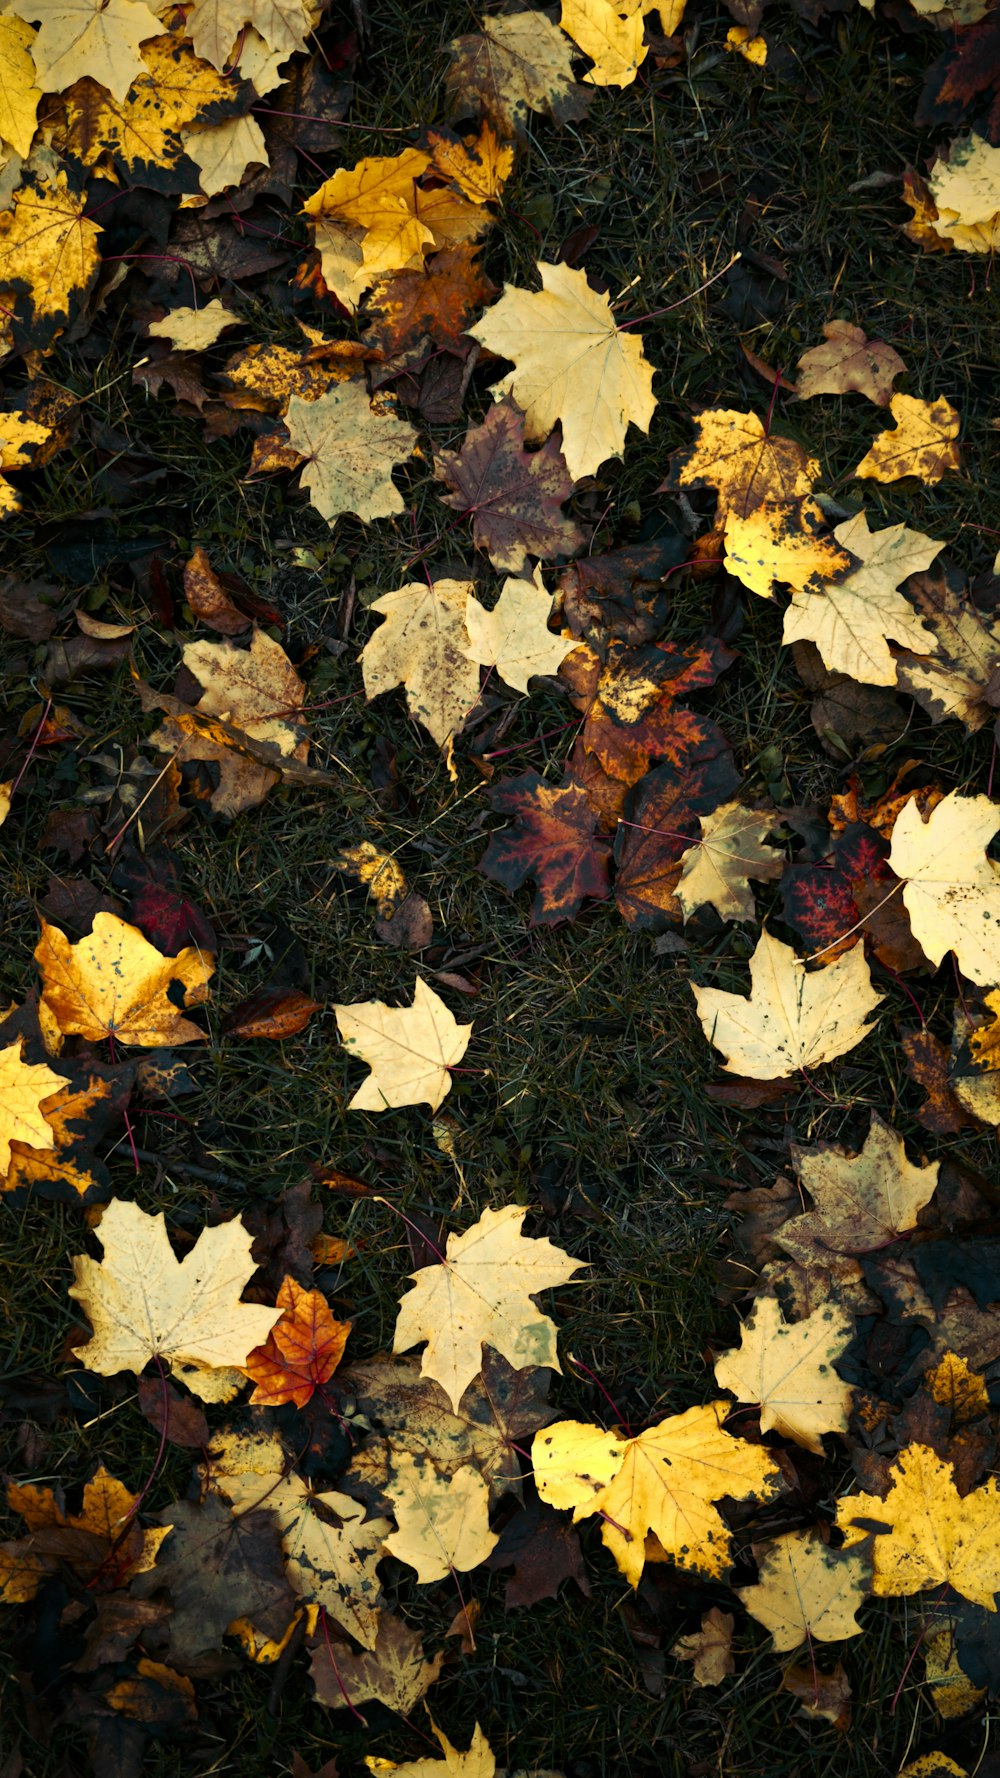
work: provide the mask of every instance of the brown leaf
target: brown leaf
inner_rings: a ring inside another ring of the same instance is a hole
[[[177,1656],[193,1656],[218,1646],[230,1624],[245,1616],[264,1634],[279,1641],[294,1617],[298,1604],[286,1577],[278,1522],[269,1510],[234,1513],[218,1496],[210,1493],[201,1504],[183,1499],[162,1510],[159,1519],[169,1530],[155,1569],[132,1587],[136,1596],[145,1598],[167,1590],[174,1608],[170,1624],[170,1646]]]
[[[322,1228],[323,1216],[322,1208],[311,1200],[311,1181],[304,1180],[282,1191],[278,1198],[249,1207],[244,1213],[244,1223],[254,1237],[251,1255],[264,1277],[258,1279],[273,1300],[285,1276],[289,1274],[305,1287],[311,1285],[313,1272],[311,1244]]]
[[[615,841],[615,896],[620,914],[634,930],[661,931],[666,924],[682,920],[683,910],[675,892],[682,870],[682,855],[699,840],[699,819],[732,795],[740,781],[728,742],[712,723],[705,723],[682,710],[675,720],[685,719],[694,731],[691,745],[681,753],[677,764],[664,764],[646,773],[626,798],[624,815]]]
[[[490,302],[498,292],[478,263],[476,245],[467,242],[445,250],[426,260],[422,270],[403,270],[378,285],[368,298],[367,306],[374,319],[365,336],[365,344],[377,348],[386,358],[403,360],[423,352],[427,339],[436,347],[459,350],[466,327],[477,308]]]
[[[338,1710],[373,1700],[406,1718],[438,1677],[444,1658],[443,1651],[427,1661],[421,1639],[403,1620],[384,1610],[380,1613],[374,1648],[356,1655],[345,1641],[329,1644],[322,1632],[311,1645],[311,1674],[317,1703]]]
[[[495,568],[515,576],[530,572],[529,556],[546,560],[576,554],[586,543],[590,534],[561,512],[562,503],[569,498],[574,489],[555,433],[538,450],[525,450],[524,415],[509,397],[493,405],[482,424],[469,429],[460,452],[442,451],[437,454],[435,474],[452,492],[442,495],[443,502],[473,520],[473,538],[477,547],[485,550]]]
[[[140,1378],[137,1385],[140,1411],[158,1433],[164,1431],[164,1407],[166,1407],[166,1438],[169,1443],[186,1448],[203,1448],[209,1443],[210,1431],[203,1410],[190,1395],[182,1396],[170,1382],[159,1377]]]
[[[509,1568],[513,1570],[505,1589],[505,1609],[528,1608],[547,1598],[555,1598],[563,1581],[572,1579],[584,1595],[589,1596],[590,1588],[577,1531],[570,1522],[533,1496],[502,1530],[499,1543],[483,1565],[493,1573]]]
[[[704,642],[681,650],[670,644],[631,646],[612,641],[604,663],[588,645],[581,646],[563,662],[559,675],[571,688],[571,702],[585,715],[582,744],[598,758],[604,770],[632,786],[656,760],[680,765],[696,740],[719,734],[714,725],[675,706],[680,698],[693,690],[710,687],[735,658],[731,650],[713,638]]]
[[[596,645],[611,638],[632,644],[654,641],[663,628],[668,608],[668,594],[662,583],[669,571],[686,561],[690,546],[678,532],[660,540],[598,555],[586,556],[562,571],[559,581],[566,623],[574,636],[590,640]]]
[[[94,814],[89,809],[69,808],[54,808],[48,812],[39,842],[40,850],[65,853],[69,863],[76,864],[95,836],[96,824]],[[52,918],[60,918],[53,912]]]
[[[834,319],[823,324],[824,344],[811,348],[800,357],[798,395],[803,400],[823,394],[859,392],[880,407],[889,406],[894,378],[905,373],[906,366],[898,354],[883,341],[866,338],[863,329],[845,321]]]
[[[88,1628],[83,1653],[73,1666],[76,1672],[92,1672],[103,1665],[124,1661],[133,1645],[150,1631],[158,1628],[170,1618],[170,1608],[164,1604],[141,1600],[124,1593],[115,1593],[97,1599],[97,1616]]]
[[[608,844],[597,835],[597,820],[586,793],[570,778],[554,787],[532,770],[494,786],[488,794],[494,811],[514,817],[508,826],[493,836],[479,864],[483,874],[512,893],[531,878],[538,886],[530,917],[532,924],[556,924],[575,917],[585,898],[604,899],[610,894]]]
[[[298,990],[276,985],[262,987],[226,1016],[222,1026],[223,1034],[248,1039],[268,1039],[279,1040],[299,1034],[322,1005]]]
[[[7,575],[0,583],[0,627],[6,634],[36,643],[48,640],[58,621],[58,608],[63,596],[59,588],[44,582],[26,581],[15,575]]]
[[[87,878],[50,875],[45,895],[39,899],[38,905],[48,918],[78,934],[89,932],[96,914],[103,911],[120,915],[123,911],[123,903]]]
[[[803,1715],[829,1722],[841,1733],[846,1733],[851,1721],[851,1687],[844,1667],[838,1662],[831,1673],[824,1673],[814,1666],[792,1664],[786,1669],[782,1677],[780,1689],[789,1692],[800,1702]]]
[[[54,690],[68,684],[87,672],[112,669],[130,656],[131,642],[127,637],[114,640],[105,640],[80,634],[51,644],[42,666],[41,677],[46,686]]]
[[[183,578],[185,597],[194,614],[208,627],[223,635],[237,635],[248,629],[251,621],[231,600],[213,570],[206,551],[199,545],[185,566]]]
[[[433,933],[433,921],[430,909],[425,899],[415,892],[409,892],[387,918],[379,916],[375,918],[375,930],[381,940],[387,944],[413,951],[420,951],[430,944]]]

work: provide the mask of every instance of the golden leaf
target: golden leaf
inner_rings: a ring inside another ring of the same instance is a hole
[[[784,619],[783,642],[814,641],[827,668],[866,684],[895,685],[897,670],[886,637],[919,654],[933,651],[936,638],[898,588],[901,581],[929,566],[943,544],[900,524],[872,533],[863,511],[835,528],[834,539],[863,563],[853,573],[818,592],[795,593]]]
[[[7,1175],[11,1165],[11,1144],[16,1141],[43,1150],[56,1146],[53,1131],[41,1109],[42,1104],[69,1084],[68,1077],[54,1073],[46,1064],[31,1064],[23,1060],[23,1038],[0,1049],[0,1174]]]
[[[0,303],[15,316],[15,339],[33,347],[47,346],[68,323],[73,304],[87,296],[101,263],[96,244],[101,229],[84,215],[85,198],[69,191],[66,173],[62,170],[53,184],[24,185],[15,195],[13,210],[0,213]]]
[[[885,1596],[905,1596],[945,1583],[987,1611],[996,1611],[994,1595],[1000,1590],[1000,1483],[994,1478],[962,1497],[955,1486],[953,1467],[925,1445],[910,1444],[893,1463],[891,1485],[885,1498],[865,1493],[842,1497],[837,1504],[837,1522],[845,1535],[845,1547],[851,1547],[873,1531],[874,1593]]]
[[[725,527],[725,568],[761,597],[773,597],[776,584],[783,584],[801,592],[819,592],[826,582],[842,577],[852,566],[852,557],[830,537],[820,534],[826,523],[822,510],[810,497],[787,504],[761,503],[744,517],[733,511],[727,513]]]
[[[418,1583],[427,1584],[446,1578],[452,1571],[468,1571],[486,1560],[500,1539],[489,1529],[488,1486],[479,1471],[470,1464],[444,1472],[437,1467],[428,1453],[417,1456],[406,1450],[393,1451],[384,1490],[391,1503],[397,1529],[385,1539],[385,1548],[416,1571]]]
[[[516,368],[492,388],[496,400],[509,393],[525,413],[525,438],[541,442],[561,420],[563,454],[573,481],[596,471],[608,458],[621,456],[629,423],[646,432],[657,402],[652,393],[653,368],[644,357],[641,338],[617,327],[608,296],[592,290],[582,269],[538,262],[542,288],[538,293],[507,284],[502,297],[468,333],[491,351],[514,362]]]
[[[512,144],[501,140],[488,122],[483,122],[478,136],[470,135],[460,139],[434,130],[429,131],[427,138],[435,170],[455,184],[466,198],[479,205],[498,199],[513,168],[514,152]]]
[[[760,1575],[756,1585],[736,1589],[750,1615],[772,1632],[772,1650],[784,1654],[808,1640],[837,1641],[862,1633],[855,1615],[871,1591],[871,1556],[865,1551],[834,1551],[814,1529],[787,1532],[768,1543],[754,1544],[753,1551]]]
[[[765,502],[787,507],[806,498],[820,475],[820,465],[794,441],[767,432],[757,414],[712,408],[695,419],[696,442],[677,456],[670,478],[671,485],[713,487],[718,493],[717,522],[733,513],[743,519]]]
[[[404,502],[392,479],[391,469],[414,453],[418,435],[414,428],[391,413],[373,410],[364,384],[356,380],[339,384],[314,401],[305,401],[295,394],[290,398],[285,418],[291,444],[307,461],[300,478],[317,510],[330,522],[341,513],[352,512],[365,522],[404,511]]]
[[[496,1760],[477,1722],[469,1749],[466,1753],[462,1753],[450,1743],[445,1735],[431,1721],[431,1726],[440,1743],[445,1756],[443,1760],[425,1758],[399,1763],[367,1755],[364,1762],[377,1778],[389,1778],[393,1774],[398,1778],[496,1778]]]
[[[929,401],[895,393],[889,406],[896,427],[880,434],[853,473],[855,477],[888,483],[913,474],[926,484],[936,484],[948,471],[960,469],[959,447],[953,442],[958,436],[961,421],[957,412],[943,396]]]
[[[721,1355],[715,1363],[715,1377],[720,1387],[730,1390],[740,1402],[759,1403],[761,1432],[774,1430],[822,1456],[822,1433],[846,1431],[853,1390],[835,1372],[834,1365],[843,1355],[853,1333],[853,1318],[834,1302],[823,1304],[804,1320],[787,1324],[774,1297],[759,1297],[741,1331],[741,1347]]]
[[[206,1034],[179,1012],[175,996],[178,984],[184,989],[186,1006],[195,1007],[209,998],[208,981],[214,971],[214,957],[190,946],[174,957],[164,956],[134,927],[110,912],[100,912],[94,918],[92,932],[74,944],[57,928],[41,920],[42,935],[34,953],[43,977],[42,1003],[64,1035],[80,1035],[96,1042],[109,1037],[123,1043],[147,1047],[205,1040]]]
[[[35,83],[35,66],[31,51],[35,35],[30,25],[11,11],[0,15],[0,140],[6,142],[24,159],[29,155],[35,131],[37,108],[42,91]]]
[[[692,984],[698,1013],[707,1040],[726,1055],[725,1069],[755,1079],[783,1078],[848,1053],[870,1033],[869,1020],[882,999],[872,988],[869,968],[859,945],[826,967],[810,974],[791,948],[764,931],[750,961],[751,992],[749,997]]]
[[[555,1509],[574,1509],[574,1523],[600,1513],[603,1540],[633,1587],[638,1586],[646,1558],[646,1535],[652,1532],[669,1561],[710,1578],[721,1578],[729,1564],[730,1534],[714,1502],[723,1497],[768,1499],[777,1491],[780,1473],[769,1452],[722,1430],[729,1403],[716,1401],[666,1419],[633,1439],[573,1420],[560,1422],[537,1433],[531,1446],[535,1478],[540,1497]]]
[[[960,970],[973,982],[988,987],[1000,982],[1000,870],[985,850],[1000,826],[1000,808],[987,796],[967,797],[953,791],[943,798],[924,821],[916,801],[909,801],[900,812],[893,827],[889,866],[904,882],[902,894],[914,937],[931,963],[939,965],[948,951],[953,951]]]
[[[170,341],[175,350],[198,352],[214,344],[224,330],[241,324],[241,317],[232,313],[216,298],[201,308],[178,307],[171,310],[161,319],[151,323],[148,330],[151,337],[165,338]]]
[[[140,0],[13,0],[9,10],[40,27],[31,49],[39,87],[45,93],[59,93],[82,77],[90,77],[121,101],[135,78],[144,72],[138,46],[150,38],[161,35],[164,28],[154,12]]]
[[[500,1353],[516,1370],[538,1365],[560,1370],[555,1325],[530,1299],[540,1291],[565,1283],[582,1266],[546,1239],[524,1238],[521,1232],[526,1210],[511,1204],[496,1210],[486,1209],[476,1223],[462,1234],[449,1234],[442,1264],[422,1268],[400,1303],[393,1345],[397,1354],[426,1339],[421,1372],[441,1384],[456,1413],[466,1388],[481,1370],[484,1345]]]
[[[97,1591],[111,1591],[154,1567],[160,1546],[169,1534],[170,1528],[141,1530],[135,1515],[141,1501],[101,1465],[83,1489],[80,1513],[67,1515],[50,1488],[11,1482],[7,1488],[7,1503],[24,1521],[29,1535],[0,1546],[0,1604],[26,1603],[34,1598],[42,1581],[65,1565],[86,1585],[93,1586],[100,1581]]]
[[[560,26],[595,64],[582,78],[592,85],[626,87],[632,83],[648,52],[644,39],[645,12],[655,6],[655,0],[635,0],[631,5],[617,4],[615,0],[562,0]]]
[[[721,804],[711,813],[700,817],[701,839],[682,853],[682,870],[675,890],[686,920],[708,904],[725,920],[754,919],[755,905],[748,879],[763,881],[779,877],[785,865],[785,855],[763,840],[781,818],[769,812],[749,809],[735,802]]]
[[[536,566],[532,580],[509,578],[504,581],[499,600],[492,610],[485,609],[471,593],[467,599],[465,621],[470,641],[466,652],[469,659],[482,666],[495,669],[503,681],[514,689],[527,694],[530,680],[535,675],[554,675],[565,657],[579,645],[569,633],[554,634],[547,628],[553,605],[552,595],[545,588],[540,567]]]
[[[714,1607],[703,1614],[699,1631],[680,1638],[674,1644],[670,1652],[678,1659],[692,1662],[692,1677],[696,1685],[702,1687],[719,1685],[727,1677],[735,1672],[735,1662],[732,1652],[732,1639],[735,1620],[732,1615]]]
[[[417,976],[412,1005],[396,1008],[379,1001],[333,1005],[343,1045],[370,1065],[371,1072],[349,1102],[348,1109],[378,1111],[426,1102],[435,1111],[451,1088],[450,1068],[459,1063],[467,1047],[473,1024],[460,1025],[440,997]]]
[[[990,1412],[990,1402],[984,1378],[970,1367],[964,1358],[947,1350],[935,1366],[925,1373],[924,1384],[932,1399],[948,1409],[953,1427],[960,1427]]]
[[[252,26],[271,51],[284,51],[286,55],[304,50],[311,21],[309,9],[304,0],[196,0],[188,14],[187,24],[197,54],[221,70],[232,64],[232,53],[245,26]]]
[[[433,582],[412,582],[373,601],[369,609],[387,619],[366,644],[360,657],[367,700],[404,684],[410,714],[426,728],[441,749],[452,778],[457,776],[452,761],[454,741],[479,699],[479,667],[469,657],[470,640],[464,617],[473,588],[472,582],[444,579]]]
[[[741,25],[736,25],[727,30],[726,47],[730,52],[737,53],[754,66],[763,67],[767,60],[767,43],[764,37],[752,34],[748,27]]]

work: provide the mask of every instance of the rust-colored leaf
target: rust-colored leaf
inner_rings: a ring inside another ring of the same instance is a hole
[[[637,930],[662,931],[665,925],[683,920],[683,909],[674,892],[682,871],[682,855],[699,840],[699,816],[708,813],[733,794],[740,781],[728,742],[715,724],[682,712],[692,725],[691,744],[681,755],[679,763],[662,764],[646,774],[627,797],[615,844],[616,875],[615,892],[618,909],[629,925]]]
[[[253,1039],[264,1038],[278,1040],[299,1034],[322,1004],[299,990],[274,985],[263,987],[245,1000],[225,1018],[222,1029],[225,1035]]]
[[[213,570],[207,552],[199,545],[184,568],[183,580],[185,597],[195,616],[208,627],[223,635],[234,635],[242,633],[250,627],[251,620],[233,602]]]
[[[469,429],[460,452],[442,451],[437,456],[436,475],[452,491],[442,495],[444,503],[472,519],[474,543],[488,554],[493,566],[515,576],[530,572],[529,556],[544,560],[573,555],[585,546],[589,533],[560,511],[574,489],[555,433],[536,451],[525,450],[523,414],[508,397],[491,408],[482,424]]]
[[[573,652],[559,672],[570,685],[572,702],[586,716],[581,738],[586,749],[596,755],[605,771],[632,785],[657,761],[680,764],[696,740],[692,722],[678,721],[678,700],[689,692],[714,685],[718,676],[735,658],[729,647],[712,639],[681,650],[670,644],[632,646],[611,642],[603,666],[593,650],[585,646]],[[711,727],[696,720],[705,735]]]
[[[379,284],[368,298],[368,308],[374,319],[365,336],[365,344],[381,351],[387,358],[406,357],[423,348],[428,339],[438,348],[459,349],[463,334],[475,311],[492,300],[498,292],[479,264],[476,245],[466,242],[433,255],[420,270],[405,270]]]
[[[486,877],[512,892],[531,879],[538,885],[530,916],[532,924],[556,924],[576,917],[585,898],[604,899],[610,894],[608,846],[597,834],[597,818],[585,791],[569,777],[559,786],[551,785],[532,770],[494,786],[489,793],[493,810],[514,817],[509,826],[493,836],[479,866]]]
[[[290,1275],[281,1283],[276,1306],[284,1312],[272,1329],[266,1343],[250,1352],[243,1367],[256,1385],[250,1404],[276,1407],[290,1402],[302,1408],[331,1377],[343,1355],[351,1324],[336,1321],[320,1291],[302,1289]]]

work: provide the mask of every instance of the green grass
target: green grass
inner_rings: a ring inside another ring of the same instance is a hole
[[[40,521],[70,521],[107,500],[91,446],[101,424],[119,429],[169,476],[120,517],[126,537],[166,526],[181,561],[195,542],[282,607],[294,657],[331,634],[337,599],[351,572],[360,591],[349,652],[310,660],[315,763],[337,756],[352,772],[334,792],[284,789],[227,829],[195,814],[171,841],[187,887],[225,935],[262,937],[283,921],[307,952],[318,1000],[401,999],[413,983],[412,964],[377,941],[364,900],[327,862],[337,845],[366,837],[393,850],[434,913],[436,935],[480,982],[476,999],[446,996],[475,1034],[445,1107],[455,1158],[441,1151],[423,1109],[376,1117],[344,1111],[360,1072],[338,1045],[329,1011],[283,1045],[221,1040],[223,1014],[268,975],[267,960],[244,970],[239,945],[222,949],[205,1050],[190,1057],[199,1088],[171,1117],[142,1116],[136,1140],[161,1160],[136,1176],[124,1143],[113,1158],[116,1189],[148,1208],[202,1214],[265,1201],[321,1159],[377,1180],[397,1198],[462,1229],[488,1204],[530,1203],[533,1227],[592,1263],[582,1282],[556,1293],[562,1348],[594,1371],[623,1413],[640,1422],[709,1397],[708,1344],[728,1342],[734,1321],[717,1300],[713,1266],[726,1247],[728,1191],[775,1177],[785,1138],[853,1140],[876,1106],[929,1153],[895,1035],[913,1010],[891,983],[878,1035],[808,1089],[763,1112],[740,1116],[705,1097],[718,1069],[694,1022],[688,977],[741,986],[754,935],[740,927],[694,943],[692,960],[659,956],[605,904],[555,932],[527,928],[528,893],[508,899],[475,870],[491,825],[484,783],[467,763],[455,789],[395,696],[364,705],[356,654],[372,627],[365,602],[406,579],[417,538],[433,574],[472,557],[435,493],[429,451],[399,476],[412,515],[369,528],[344,518],[332,534],[288,478],[245,483],[246,440],[205,443],[199,427],[131,386],[132,333],[110,310],[101,359],[64,344],[44,368],[87,400],[85,429],[2,533],[3,569],[48,577]],[[857,321],[902,353],[908,393],[948,396],[963,414],[964,472],[938,486],[864,487],[872,524],[901,521],[948,541],[960,562],[980,572],[994,557],[1000,477],[995,446],[997,306],[985,260],[923,255],[903,238],[897,185],[849,190],[868,175],[919,162],[931,144],[909,122],[938,38],[898,34],[860,9],[812,29],[781,11],[766,16],[768,42],[789,52],[789,78],[758,72],[721,50],[729,17],[704,9],[689,70],[645,70],[630,90],[596,94],[590,120],[563,131],[535,122],[485,256],[493,277],[521,282],[583,222],[601,230],[585,261],[635,317],[680,304],[640,330],[658,372],[653,427],[596,479],[602,543],[625,544],[666,504],[653,493],[698,404],[767,410],[770,389],[745,363],[739,341],[788,372],[831,314]],[[593,1590],[505,1616],[502,1577],[472,1576],[465,1590],[483,1604],[476,1656],[452,1666],[430,1698],[435,1718],[461,1746],[478,1717],[503,1765],[558,1768],[574,1778],[640,1774],[882,1778],[939,1733],[910,1657],[918,1631],[906,1605],[865,1607],[865,1634],[842,1652],[856,1696],[850,1735],[799,1719],[760,1631],[738,1618],[739,1676],[719,1691],[695,1692],[667,1654],[664,1697],[644,1689],[629,1624],[658,1624],[665,1648],[726,1592],[651,1575],[637,1607],[591,1528],[584,1530]],[[316,1766],[331,1754],[418,1757],[424,1744],[388,1717],[368,1741],[310,1702],[301,1659],[274,1700],[269,1673],[249,1669],[208,1688],[207,1732],[191,1746],[153,1748],[148,1773],[261,1777],[289,1771],[293,1748]],[[753,791],[780,776],[790,801],[827,800],[847,774],[818,749],[806,696],[779,645],[780,612],[748,596],[738,666],[697,703],[722,722]],[[59,696],[91,730],[75,777],[47,758],[5,830],[9,893],[0,996],[20,999],[33,985],[34,908],[53,862],[34,847],[47,811],[94,778],[85,754],[133,744],[147,732],[125,674],[82,679]],[[478,21],[471,5],[381,0],[341,159],[388,151],[442,115],[440,46]],[[84,1228],[76,1212],[36,1201],[0,1216],[6,1373],[59,1374],[74,1318],[65,1291]],[[9,1471],[78,1486],[99,1459],[135,1488],[151,1470],[157,1441],[124,1387],[90,1379],[94,1407],[48,1431],[42,1457],[26,1466],[13,1426]],[[356,1353],[385,1346],[410,1262],[401,1221],[380,1206],[327,1200],[326,1227],[361,1244],[335,1284],[334,1306],[353,1316]],[[857,507],[849,472],[882,422],[863,400],[826,398],[799,406],[780,396],[773,421],[821,459],[828,491]],[[903,739],[862,766],[867,787],[878,791],[911,756],[929,763],[945,784],[986,788],[991,741],[917,716]],[[724,307],[725,280],[691,296],[742,248],[781,260],[787,298],[774,320],[737,319]],[[559,771],[570,735],[532,739],[567,722],[567,706],[550,695],[525,701],[507,738],[509,768]],[[138,654],[145,676],[166,685],[178,658],[118,570],[87,592],[102,614],[141,618]],[[19,1740],[29,1778],[52,1778],[84,1754],[36,1738],[39,1717],[10,1685],[0,1735]],[[368,763],[377,736],[396,747],[406,812],[384,814],[369,793]],[[685,643],[708,625],[710,588],[695,582],[675,591],[668,634]],[[8,642],[7,717],[16,721],[36,698],[30,648]],[[567,1363],[554,1397],[572,1415],[602,1415],[600,1393]],[[187,1487],[188,1459],[172,1451],[146,1502],[157,1511]],[[443,1631],[457,1603],[447,1586],[422,1594],[417,1622]],[[950,991],[936,981],[917,983],[926,1018],[945,1031]],[[262,302],[253,309],[255,337],[288,337],[288,323]],[[961,1136],[948,1152],[988,1168],[993,1142]],[[433,447],[457,445],[462,426],[432,431]],[[469,414],[485,406],[487,376],[477,374]],[[184,1164],[222,1173],[233,1183],[209,1185]],[[295,566],[292,550],[313,551],[322,568]]]

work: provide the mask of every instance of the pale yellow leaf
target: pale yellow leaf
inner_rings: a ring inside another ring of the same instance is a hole
[[[644,11],[632,7],[625,17],[626,8],[615,4],[615,0],[562,0],[560,26],[595,64],[582,78],[593,85],[625,87],[632,83],[648,52],[644,40]]]
[[[187,22],[196,53],[220,70],[231,65],[233,51],[244,25],[251,25],[271,51],[283,51],[288,54],[305,49],[312,18],[306,0],[196,0],[189,12]]]
[[[307,460],[300,478],[318,512],[330,522],[342,513],[353,512],[364,522],[404,511],[404,502],[392,479],[392,469],[411,455],[419,438],[415,428],[391,414],[373,410],[363,381],[353,379],[339,384],[313,402],[294,394],[289,400],[285,421],[292,446]]]
[[[31,49],[38,86],[45,93],[59,93],[86,76],[109,90],[116,99],[122,100],[134,80],[146,71],[138,52],[140,44],[163,33],[163,24],[142,0],[10,0],[8,11],[40,27]]]
[[[752,1546],[760,1575],[757,1584],[736,1589],[748,1612],[771,1632],[773,1651],[787,1653],[808,1640],[839,1641],[862,1633],[855,1614],[871,1590],[871,1557],[860,1551],[833,1551],[815,1529],[790,1530],[772,1541]]]
[[[239,185],[250,165],[270,166],[265,140],[258,122],[250,116],[241,116],[213,125],[181,130],[182,148],[199,169],[199,184],[205,196],[213,196],[229,187]]]
[[[755,906],[749,880],[765,881],[780,876],[785,864],[784,853],[763,841],[781,817],[771,813],[750,809],[731,801],[700,817],[701,839],[682,854],[682,871],[675,891],[684,911],[685,920],[709,904],[725,920],[754,919]]]
[[[365,1763],[375,1778],[450,1778],[496,1778],[496,1761],[483,1733],[477,1722],[468,1752],[463,1753],[452,1745],[442,1731],[431,1721],[431,1726],[442,1747],[444,1758],[439,1760],[427,1757],[401,1763],[372,1756],[365,1756]]]
[[[394,1451],[385,1488],[398,1529],[385,1539],[385,1548],[416,1571],[418,1583],[426,1584],[445,1579],[453,1571],[467,1572],[486,1560],[499,1540],[489,1527],[488,1487],[478,1470],[470,1464],[442,1473],[427,1453],[417,1456],[405,1450]]]
[[[835,1361],[842,1357],[853,1332],[853,1318],[834,1302],[823,1305],[802,1321],[787,1324],[774,1297],[760,1297],[741,1330],[741,1346],[721,1355],[715,1363],[715,1380],[742,1402],[760,1404],[762,1433],[773,1429],[821,1456],[823,1433],[846,1431],[853,1390],[834,1372]]]
[[[904,882],[902,894],[914,936],[930,962],[939,965],[948,951],[953,951],[960,970],[972,981],[989,988],[1000,981],[1000,870],[985,850],[1000,826],[1000,809],[988,796],[964,796],[953,790],[923,819],[914,799],[904,805],[893,825],[889,866]]]
[[[201,351],[214,344],[224,330],[241,324],[241,317],[228,310],[216,297],[202,308],[177,307],[171,310],[161,319],[151,323],[148,330],[151,337],[166,338],[177,351]]]
[[[926,568],[944,545],[900,523],[872,533],[863,512],[837,526],[833,537],[863,564],[843,579],[816,592],[795,593],[784,618],[783,639],[786,644],[804,640],[814,642],[828,670],[843,673],[863,684],[892,685],[896,680],[896,666],[887,638],[919,654],[933,651],[936,638],[898,588],[902,580]]]
[[[456,776],[452,760],[454,741],[479,699],[479,666],[469,658],[470,643],[465,614],[473,589],[472,582],[446,580],[412,582],[373,601],[370,609],[386,620],[365,645],[361,657],[364,687],[368,701],[402,684],[406,688],[408,709],[439,744],[452,777]]]
[[[756,1079],[783,1078],[848,1053],[869,1034],[871,1018],[882,997],[874,992],[862,946],[854,947],[826,968],[810,973],[791,948],[764,931],[750,961],[750,997],[692,984],[698,1013],[707,1040],[724,1054],[726,1070]]]
[[[548,622],[552,609],[552,596],[545,588],[540,567],[535,567],[532,581],[511,577],[505,580],[499,600],[492,610],[486,610],[471,593],[467,599],[465,621],[470,641],[467,653],[469,659],[482,666],[495,669],[506,684],[526,694],[533,675],[555,675],[563,659],[578,646],[578,641],[567,632],[557,635],[549,630]]]
[[[700,1687],[716,1686],[735,1672],[735,1661],[732,1651],[732,1639],[735,1620],[732,1615],[714,1607],[702,1615],[700,1631],[679,1638],[670,1651],[677,1659],[691,1661],[693,1682]]]
[[[420,977],[415,979],[413,1005],[396,1008],[379,1001],[333,1006],[343,1046],[369,1064],[371,1072],[349,1102],[348,1108],[375,1111],[423,1103],[435,1110],[451,1088],[450,1068],[460,1062],[468,1044],[473,1024],[460,1025],[443,1001]]]
[[[69,1084],[69,1079],[54,1072],[45,1063],[28,1063],[23,1060],[23,1038],[0,1049],[0,1174],[7,1174],[11,1160],[11,1142],[16,1141],[44,1151],[55,1147],[53,1132],[41,1109],[41,1104]]]

